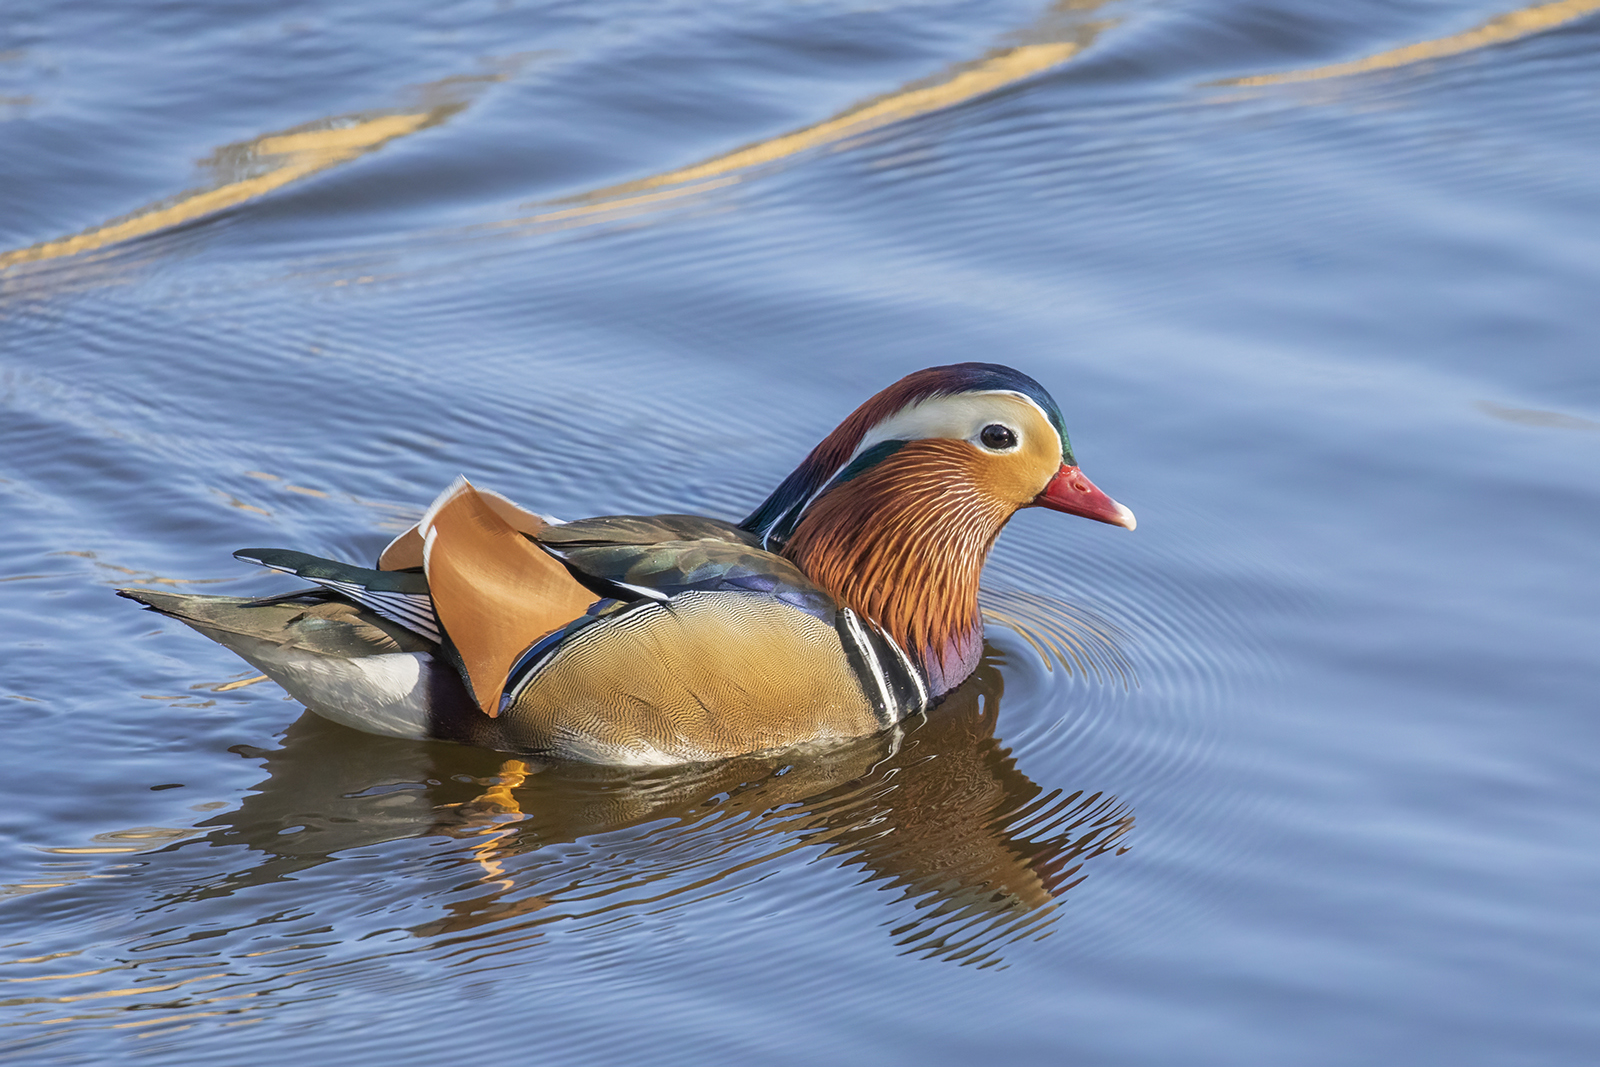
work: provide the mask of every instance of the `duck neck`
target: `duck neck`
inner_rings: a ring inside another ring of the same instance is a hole
[[[980,492],[972,479],[950,477],[951,471],[964,468],[962,444],[929,440],[909,445],[864,475],[830,489],[809,507],[782,552],[842,606],[849,607],[900,645],[919,664],[933,694],[943,694],[975,670],[982,651],[982,621],[977,599],[980,574],[989,550],[1014,509]]]

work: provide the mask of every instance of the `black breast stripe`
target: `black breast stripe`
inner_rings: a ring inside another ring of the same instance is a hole
[[[899,668],[898,672],[894,675],[904,710],[901,717],[925,712],[930,704],[927,683],[913,661],[899,644],[880,631],[874,629],[873,635],[888,651]]]
[[[924,711],[928,705],[926,685],[907,655],[892,641],[865,622],[850,609],[839,609],[836,628],[850,665],[860,680],[869,702],[882,725],[891,726],[911,714]]]
[[[867,629],[849,608],[841,608],[838,613],[835,627],[852,670],[861,683],[863,691],[881,726],[887,727],[897,722],[899,717],[885,673],[872,647]]]

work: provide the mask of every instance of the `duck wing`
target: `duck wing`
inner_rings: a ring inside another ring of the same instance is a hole
[[[532,536],[549,524],[559,523],[559,520],[532,512],[493,490],[473,488],[480,502],[520,533]],[[389,543],[381,553],[377,562],[378,569],[387,571],[394,570],[419,569],[424,566],[424,541],[419,523],[413,525]],[[455,489],[454,484],[446,494]]]
[[[334,561],[287,549],[252,548],[235,551],[235,558],[301,577],[371,610],[384,618],[397,623],[435,643],[441,642],[441,633],[430,595],[428,582],[424,574],[407,571],[382,571]]]
[[[444,649],[457,664],[476,704],[493,719],[499,715],[500,700],[510,668],[530,646],[584,614],[597,598],[558,561],[537,546],[496,508],[491,499],[461,477],[434,502],[417,526],[423,547],[424,572],[434,608],[445,636]]]
[[[531,538],[596,593],[626,601],[649,600],[664,601],[689,592],[739,592],[768,595],[831,624],[837,611],[834,601],[791,562],[761,548],[755,536],[725,521],[690,515],[604,516],[544,527]]]
[[[117,593],[159,613],[178,619],[237,651],[241,639],[337,659],[352,659],[394,653],[430,652],[434,646],[408,626],[394,624],[394,620],[342,599],[325,599],[317,591],[301,590],[275,597],[257,599],[168,593],[144,589],[118,589]]]
[[[439,645],[444,657],[456,666],[474,702],[492,718],[497,716],[507,671],[530,646],[585,614],[598,597],[571,575],[565,566],[530,541],[523,530],[543,527],[543,520],[496,495],[479,491],[460,478],[437,499],[419,523],[387,548],[377,570],[283,549],[247,549],[235,553],[237,558],[297,575],[405,627]]]
[[[729,522],[696,515],[604,516],[563,523],[525,508],[496,492],[472,487],[479,504],[566,565],[574,577],[598,595],[630,602],[641,599],[663,600],[688,591],[737,591],[769,594],[826,621],[831,621],[834,602],[789,561],[762,549],[759,538]],[[386,572],[424,567],[423,523],[418,523],[393,540],[380,555],[377,567]]]
[[[391,544],[374,570],[283,549],[247,549],[236,557],[296,575],[433,641],[465,681],[473,702],[492,719],[499,716],[508,681],[593,622],[624,604],[653,603],[666,606],[689,594],[745,594],[800,611],[831,629],[840,619],[835,601],[792,563],[761,548],[753,536],[728,522],[691,515],[606,516],[567,523],[554,523],[460,479],[439,497],[418,524]]]

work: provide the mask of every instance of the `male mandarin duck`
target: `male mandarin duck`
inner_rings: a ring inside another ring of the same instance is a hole
[[[974,671],[983,648],[978,579],[991,545],[1018,508],[1040,506],[1134,529],[1134,516],[1079,473],[1056,401],[1033,379],[1004,365],[965,363],[917,371],[872,397],[827,436],[741,524],[689,515],[609,516],[566,522],[540,516],[459,479],[367,569],[286,550],[244,549],[236,557],[308,579],[317,587],[256,600],[124,590],[118,592],[184,622],[239,654],[314,712],[358,729],[392,736],[445,739],[554,758],[643,765],[694,762],[872,733],[925,710]]]

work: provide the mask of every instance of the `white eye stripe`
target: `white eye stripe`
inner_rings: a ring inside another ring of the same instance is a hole
[[[1047,415],[1033,399],[1023,394],[1006,389],[935,397],[908,406],[870,429],[843,466],[873,446],[889,440],[916,440],[932,438],[945,438],[970,441],[989,451],[1013,452],[1023,447],[1026,429],[1018,425],[1016,401],[1022,401],[1037,413],[1040,423],[1054,436],[1055,431]],[[981,436],[984,429],[993,424],[1005,426],[1016,434],[1017,446],[998,450],[982,445]],[[1054,449],[1060,451],[1059,438]]]
[[[905,442],[928,439],[964,440],[992,455],[1012,455],[1021,451],[1034,433],[1048,436],[1052,455],[1062,451],[1062,438],[1044,409],[1031,396],[1012,390],[990,390],[932,397],[906,406],[869,429],[851,453],[805,500],[797,502],[764,528],[762,546],[771,549],[779,538],[786,539],[815,502],[838,484],[839,475],[869,449],[889,441]],[[997,450],[983,444],[980,436],[989,425],[1002,425],[1016,434],[1016,445]],[[928,490],[945,493],[952,487],[948,479],[928,475]]]

